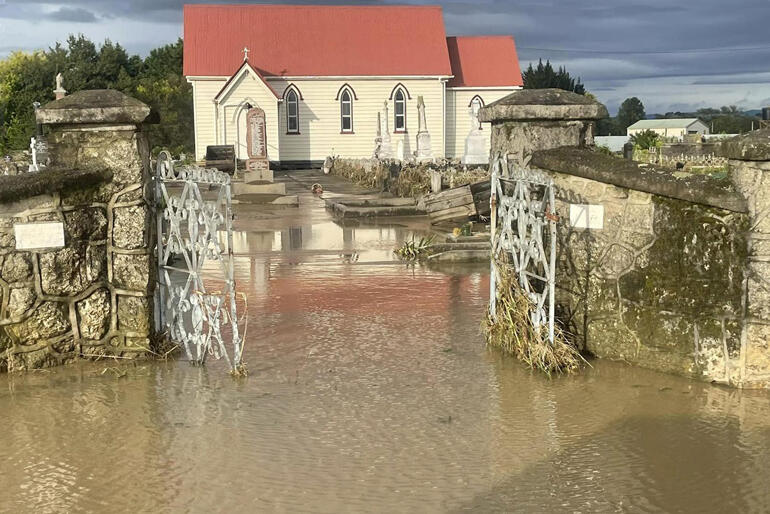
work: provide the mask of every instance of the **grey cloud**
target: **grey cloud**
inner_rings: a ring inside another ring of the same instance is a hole
[[[557,65],[565,65],[572,74],[580,76],[589,89],[609,96],[629,93],[641,79],[648,85],[650,78],[676,80],[693,88],[703,88],[704,99],[714,85],[766,88],[762,96],[770,96],[770,88],[752,80],[752,76],[766,71],[770,56],[770,31],[765,30],[770,16],[769,0],[700,0],[696,2],[672,2],[668,0],[525,0],[406,0],[410,4],[439,4],[443,6],[448,34],[510,34],[516,38],[522,68],[542,57]],[[61,21],[89,21],[88,15],[102,19],[101,24],[117,24],[127,19],[148,24],[145,42],[130,49],[138,52],[173,39],[148,25],[153,24],[180,25],[182,18],[182,6],[186,3],[275,3],[281,0],[207,0],[67,0],[67,9],[78,12],[82,18]],[[0,4],[0,17],[32,19],[44,8],[50,8],[57,0],[7,0],[5,7]],[[350,0],[289,0],[280,3],[300,4],[383,4],[404,3],[405,0],[373,0],[362,2]],[[661,87],[656,101],[665,106],[670,90]],[[44,39],[44,33],[39,46],[46,47],[53,43]],[[735,50],[710,52],[703,50],[729,48]],[[670,98],[670,105],[683,102]]]
[[[86,23],[96,22],[98,19],[94,13],[88,10],[81,8],[73,8],[63,7],[51,13],[46,16],[49,20]]]

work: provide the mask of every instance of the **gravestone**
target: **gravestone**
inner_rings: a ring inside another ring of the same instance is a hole
[[[246,163],[245,183],[273,182],[273,178],[267,155],[266,124],[265,111],[258,107],[253,107],[246,114],[247,131],[246,135],[247,141],[247,149],[248,159]]]
[[[461,162],[466,165],[487,164],[489,161],[489,156],[487,150],[487,141],[485,136],[483,135],[478,117],[480,106],[475,102],[468,108],[468,114],[471,120],[471,130],[466,138],[465,145],[464,155]]]
[[[381,142],[379,148],[379,155],[376,156],[380,159],[392,159],[394,155],[391,142],[391,137],[389,132],[388,113],[389,110],[387,100],[384,104],[384,115],[381,121]]]
[[[418,96],[417,104],[418,114],[418,129],[416,145],[416,151],[415,155],[417,160],[421,162],[432,160],[432,154],[430,134],[427,129],[424,100],[422,96]]]

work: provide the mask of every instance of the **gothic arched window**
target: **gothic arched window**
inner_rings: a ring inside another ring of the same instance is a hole
[[[341,133],[353,133],[353,117],[352,96],[349,90],[345,89],[340,96]]]
[[[406,132],[406,96],[401,88],[399,88],[394,95],[394,132]]]
[[[287,133],[299,133],[299,115],[298,94],[292,89],[288,91],[286,98],[286,108]]]

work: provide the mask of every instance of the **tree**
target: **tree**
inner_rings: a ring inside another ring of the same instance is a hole
[[[630,136],[630,141],[636,146],[642,149],[647,150],[657,145],[659,139],[659,135],[655,132],[651,130],[645,130]]]
[[[144,60],[138,56],[130,56],[121,45],[106,41],[99,47],[82,35],[69,37],[64,45],[59,42],[47,50],[30,53],[16,52],[0,62],[0,154],[26,149],[35,130],[33,101],[44,104],[54,99],[53,92],[56,74],[60,72],[64,75],[64,86],[71,93],[85,89],[116,89],[145,102],[160,114],[161,123],[148,129],[148,135],[155,150],[167,148],[176,153],[193,151],[193,121],[192,88],[182,75],[183,40],[153,50]]]
[[[640,120],[645,119],[646,116],[643,104],[637,97],[631,97],[624,100],[619,109],[617,117],[617,129],[623,134],[625,134],[628,127]]]
[[[524,89],[533,89],[556,88],[574,92],[580,94],[585,94],[585,88],[580,79],[581,78],[573,79],[563,66],[555,70],[548,59],[544,65],[541,58],[537,67],[534,69],[531,62],[523,74]]]

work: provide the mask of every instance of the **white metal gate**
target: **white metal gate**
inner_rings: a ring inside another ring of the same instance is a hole
[[[491,232],[492,248],[490,290],[490,313],[494,319],[496,309],[497,266],[511,266],[518,276],[519,284],[532,303],[531,320],[536,328],[547,324],[550,343],[554,342],[555,278],[556,244],[556,222],[553,181],[545,173],[514,164],[510,165],[505,157],[499,156],[491,162]]]
[[[158,155],[155,178],[155,189],[157,229],[158,288],[156,294],[156,330],[166,333],[171,340],[180,344],[191,361],[203,365],[208,355],[225,359],[232,370],[239,370],[242,363],[242,341],[239,334],[234,280],[232,218],[230,176],[218,170],[192,166],[175,166],[170,154],[165,151]],[[218,285],[218,291],[207,291],[204,282],[204,266],[211,261],[219,264],[219,272],[205,277]]]

